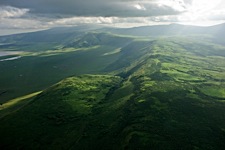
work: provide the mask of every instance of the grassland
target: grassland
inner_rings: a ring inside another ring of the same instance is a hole
[[[106,33],[98,33],[93,32],[74,35],[71,35],[62,39],[62,37],[53,37],[56,35],[47,35],[40,33],[28,34],[28,37],[21,35],[13,37],[3,38],[3,41],[9,43],[4,45],[0,46],[0,51],[12,52],[21,52],[16,55],[13,55],[0,57],[2,59],[21,56],[21,58],[11,61],[0,61],[0,102],[3,103],[11,99],[45,89],[55,83],[67,77],[75,75],[88,74],[109,73],[104,69],[111,64],[116,62],[121,55],[120,50],[121,48],[134,40],[134,37],[131,37]],[[29,39],[33,36],[33,41]]]
[[[88,119],[92,114],[93,107],[95,107],[100,103],[105,100],[105,95],[113,88],[119,85],[121,81],[120,77],[109,76],[103,75],[84,75],[77,77],[73,77],[66,79],[51,87],[37,96],[30,104],[26,105],[22,110],[12,114],[9,118],[5,117],[1,122],[7,122],[7,124],[1,125],[1,129],[8,128],[6,127],[10,125],[14,126],[16,122],[20,122],[18,128],[13,128],[16,129],[9,133],[6,129],[5,132],[1,130],[1,148],[24,148],[22,143],[26,143],[30,146],[26,147],[26,148],[30,149],[43,147],[39,144],[43,143],[47,144],[49,141],[50,147],[47,145],[42,148],[51,148],[57,149],[64,148],[70,149],[71,144],[78,142],[84,135],[84,131],[87,126]],[[21,143],[21,147],[18,147],[17,144],[12,144],[8,143],[10,138],[16,139],[17,136],[21,136],[20,137],[17,142]],[[66,132],[68,140],[63,136],[59,136],[56,140],[55,138],[58,133],[64,135]],[[31,127],[26,127],[26,125],[31,123]],[[27,119],[27,112],[30,115]],[[2,139],[3,135],[7,137]],[[41,140],[36,143],[37,139]],[[79,130],[80,127],[84,129]],[[71,128],[74,131],[70,131]],[[28,142],[27,139],[31,139]],[[44,137],[40,136],[47,135]],[[32,121],[34,119],[37,121]],[[26,132],[24,129],[25,126]],[[86,120],[80,119],[82,118]]]
[[[12,114],[10,109],[0,110],[0,114],[8,112],[1,120],[0,133],[0,149],[103,149],[128,150],[139,149],[160,149],[164,150],[179,149],[200,149],[204,150],[223,149],[225,138],[225,90],[225,47],[211,42],[210,45],[207,37],[201,39],[190,37],[176,37],[146,38],[140,39],[133,37],[124,37],[127,42],[121,42],[113,46],[113,43],[107,44],[111,40],[115,42],[115,36],[102,41],[100,37],[105,38],[107,34],[96,35],[91,33],[69,44],[60,50],[26,53],[22,59],[11,62],[3,62],[8,66],[17,65],[24,69],[25,74],[31,89],[35,89],[36,81],[40,81],[39,89],[67,76],[76,75],[65,79],[53,85],[31,99],[21,108]],[[18,72],[18,70],[5,70],[5,74],[1,75],[1,82]],[[11,84],[5,80],[1,86],[2,90]],[[23,104],[21,99],[15,99],[20,101],[10,108]],[[21,80],[22,87],[26,87],[23,80]],[[14,76],[14,85],[18,81]],[[26,62],[33,62],[24,67]],[[95,75],[81,75],[86,73]],[[119,36],[120,41],[124,36]],[[33,70],[30,68],[37,68],[37,70]]]

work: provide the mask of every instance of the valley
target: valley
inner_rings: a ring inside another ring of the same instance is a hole
[[[136,149],[160,149],[164,150],[179,149],[198,149],[211,150],[224,148],[225,134],[225,48],[224,43],[217,33],[211,32],[216,29],[224,31],[223,25],[205,28],[176,25],[167,26],[160,26],[124,29],[95,29],[79,31],[79,28],[52,29],[44,31],[19,35],[0,37],[1,43],[14,43],[9,45],[0,44],[0,50],[9,51],[23,51],[23,53],[14,54],[12,58],[17,57],[21,58],[9,61],[0,61],[0,142],[0,149],[113,149],[117,150]],[[0,60],[9,59],[9,56],[1,56]]]

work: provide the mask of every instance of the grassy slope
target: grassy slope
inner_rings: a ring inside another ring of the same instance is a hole
[[[9,148],[30,149],[34,148],[55,149],[62,149],[60,148],[69,149],[74,144],[78,142],[83,136],[93,109],[98,104],[105,100],[105,96],[111,89],[120,84],[121,78],[112,76],[96,75],[83,75],[85,76],[73,77],[66,79],[51,87],[39,95],[29,104],[20,111],[4,118],[1,121],[1,142],[1,149]],[[8,131],[7,129],[10,125],[12,130]]]
[[[36,45],[44,43],[38,43],[33,45],[27,44],[31,47],[29,52],[25,47],[25,53],[19,54],[23,57],[16,60],[10,61],[6,61],[0,62],[0,104],[6,101],[16,97],[25,95],[34,92],[42,90],[55,83],[65,78],[73,75],[77,75],[91,73],[103,73],[105,68],[106,67],[117,60],[120,56],[119,51],[115,52],[116,50],[120,49],[122,45],[126,45],[127,43],[132,41],[134,39],[127,37],[122,37],[114,35],[109,34],[89,33],[93,36],[87,38],[89,34],[82,36],[77,39],[76,38],[71,41],[73,45],[73,41],[78,39],[79,43],[86,42],[93,43],[86,47],[79,48],[75,48],[80,46],[72,45],[73,47],[62,48],[61,49],[62,45],[54,46],[59,48],[50,47],[53,48],[49,50],[40,48]],[[20,51],[24,51],[23,46],[11,47]],[[109,45],[109,40],[112,40],[111,45]],[[65,43],[69,43],[67,38]],[[98,42],[94,43],[97,38]],[[33,49],[37,49],[34,52]],[[8,51],[10,48],[8,46]]]
[[[6,116],[16,112],[21,109],[32,101],[35,96],[41,93],[41,91],[33,93],[27,95],[16,98],[6,102],[6,103],[1,104],[0,109],[0,119],[5,117]]]
[[[135,94],[128,108],[129,112],[125,117],[127,121],[127,125],[123,130],[125,137],[125,147],[129,149],[134,149],[138,148],[145,149],[222,149],[224,145],[222,144],[225,138],[224,134],[225,118],[223,111],[225,108],[224,102],[225,98],[223,94],[225,86],[224,80],[225,76],[221,75],[225,73],[224,57],[220,57],[214,50],[220,50],[215,46],[209,46],[205,43],[200,43],[206,46],[201,49],[200,44],[192,42],[193,45],[200,48],[192,50],[192,44],[184,48],[185,43],[175,39],[167,39],[155,41],[152,48],[153,51],[143,65],[132,74],[131,80],[135,86]],[[220,52],[221,56],[225,51],[224,47]]]
[[[128,45],[121,49],[117,62],[112,64],[104,69],[108,71],[110,70],[122,77],[97,75],[93,76],[89,75],[65,79],[52,87],[48,89],[37,97],[28,105],[19,111],[2,119],[0,128],[2,148],[16,149],[15,147],[19,148],[48,149],[164,149],[223,149],[225,137],[225,117],[224,113],[225,105],[225,98],[224,94],[225,84],[225,67],[223,55],[225,51],[224,47],[214,44],[209,44],[206,42],[197,42],[188,38],[184,39],[172,38],[165,38],[152,41],[140,41],[137,43]]]

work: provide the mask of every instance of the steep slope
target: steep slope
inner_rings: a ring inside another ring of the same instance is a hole
[[[120,50],[120,56],[117,61],[104,69],[111,70],[110,76],[104,75],[87,75],[68,78],[51,87],[39,95],[30,103],[20,110],[12,114],[5,117],[1,120],[0,132],[1,148],[6,149],[105,149],[178,149],[223,149],[225,137],[225,116],[224,112],[225,108],[225,54],[225,47],[219,45],[201,41],[197,41],[189,37],[183,38],[172,38],[161,38],[156,40],[144,41],[137,41],[129,44]]]
[[[48,149],[68,149],[79,141],[85,134],[87,128],[88,128],[93,109],[100,103],[106,100],[107,93],[120,84],[121,78],[117,77],[100,75],[83,75],[85,76],[73,77],[66,79],[51,87],[39,95],[28,105],[20,111],[1,121],[1,141],[1,149],[37,149],[41,148]],[[11,131],[6,130],[8,127],[12,129]]]
[[[116,61],[120,55],[120,49],[130,43],[135,39],[135,38],[103,33],[95,33],[91,32],[86,34],[84,33],[76,37],[72,38],[68,37],[64,39],[59,43],[56,42],[58,47],[52,46],[47,46],[40,44],[42,48],[37,46],[38,42],[35,44],[31,44],[31,49],[28,48],[29,46],[25,48],[17,45],[16,49],[18,49],[19,53],[12,55],[0,57],[0,83],[0,103],[11,99],[20,96],[34,92],[39,91],[46,88],[51,85],[67,77],[74,75],[97,73],[104,73],[107,66]],[[53,33],[49,35],[47,31],[43,31],[42,36],[47,33],[46,37],[50,36],[54,36]],[[2,49],[5,51],[9,51],[18,52],[14,49],[8,48],[10,49]],[[9,58],[19,58],[11,61],[3,61]],[[39,39],[40,37],[35,34],[33,36]],[[30,35],[23,35],[26,37],[30,37]],[[60,35],[60,30],[56,34]],[[49,42],[45,42],[45,43],[49,44]],[[1,56],[1,49],[0,54]]]

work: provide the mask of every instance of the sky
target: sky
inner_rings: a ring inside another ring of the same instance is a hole
[[[0,35],[12,34],[13,33],[26,32],[64,26],[74,26],[86,24],[94,24],[118,27],[130,27],[139,26],[156,25],[176,23],[191,25],[208,26],[225,22],[225,1],[221,0],[112,0],[41,0],[0,0]]]

